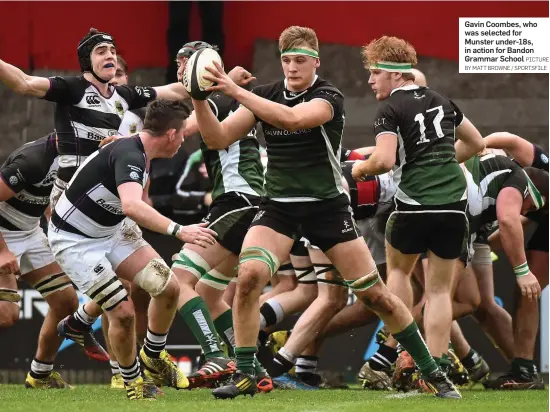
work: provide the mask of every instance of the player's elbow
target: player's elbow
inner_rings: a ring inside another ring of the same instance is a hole
[[[376,170],[380,173],[384,173],[388,172],[392,169],[395,164],[395,158],[387,157],[381,157],[383,158],[373,159],[375,164],[375,166]]]
[[[143,201],[133,199],[123,200],[121,199],[122,212],[123,212],[125,216],[132,218],[135,218],[138,213],[140,204]]]
[[[209,150],[222,150],[226,148],[228,147],[226,146],[224,146],[221,142],[216,140],[204,139],[204,137],[203,136],[203,140],[205,144]]]

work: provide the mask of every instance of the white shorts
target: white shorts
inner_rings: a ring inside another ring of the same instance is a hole
[[[136,223],[129,219],[125,219],[117,232],[107,238],[89,238],[61,230],[58,231],[51,223],[48,232],[48,239],[55,258],[68,276],[81,292],[86,293],[95,285],[109,278],[116,277],[115,270],[122,262],[140,248],[149,245],[142,237],[142,233]]]
[[[40,226],[37,227],[28,231],[10,231],[0,228],[0,232],[5,241],[8,248],[16,257],[20,266],[21,276],[33,271],[44,267],[56,261],[48,243],[48,239]]]

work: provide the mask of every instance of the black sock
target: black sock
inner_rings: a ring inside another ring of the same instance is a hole
[[[273,370],[269,372],[272,377],[277,377],[282,375],[287,372],[294,367],[294,362],[289,360],[279,352],[275,356],[273,362]]]
[[[45,378],[49,376],[53,369],[53,363],[41,361],[35,358],[34,358],[31,364],[30,376],[36,379],[41,379]]]
[[[386,345],[382,343],[379,347],[378,351],[370,358],[369,363],[370,367],[374,370],[378,371],[390,368],[397,359],[398,355],[397,350]]]
[[[147,334],[145,340],[144,346],[143,347],[145,354],[151,358],[159,358],[161,352],[165,349],[167,337],[167,333],[165,334],[160,334],[153,332],[149,329],[147,329]]]
[[[466,369],[470,369],[474,367],[478,361],[480,357],[478,353],[472,348],[471,348],[467,355],[462,359],[461,360],[461,361],[463,365]]]

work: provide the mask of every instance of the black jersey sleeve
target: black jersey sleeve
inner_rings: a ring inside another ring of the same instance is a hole
[[[336,119],[341,118],[344,113],[344,98],[343,94],[336,89],[330,88],[326,88],[320,87],[311,93],[310,101],[317,99],[321,99],[326,101],[331,107],[332,111],[332,119]]]
[[[230,97],[225,95],[221,92],[212,94],[207,100],[208,104],[215,115],[220,122],[229,116],[230,113],[236,111],[240,104]]]
[[[374,124],[374,134],[376,139],[380,134],[388,133],[398,135],[398,117],[396,111],[393,106],[387,102],[383,102],[379,107],[376,114]]]
[[[124,85],[120,86],[116,86],[117,91],[127,102],[129,106],[129,110],[138,109],[147,106],[148,103],[156,99],[157,95],[156,91],[151,87],[133,86]]]
[[[539,146],[535,144],[533,144],[534,150],[534,157],[533,162],[531,166],[538,169],[545,170],[547,173],[549,170],[549,154],[544,149]]]
[[[86,88],[86,81],[81,77],[75,76],[65,77],[55,76],[49,78],[50,83],[50,87],[43,98],[45,100],[58,103],[67,104],[75,104],[79,102],[83,95]]]
[[[18,193],[30,185],[40,182],[44,178],[44,174],[41,168],[37,165],[27,156],[23,154],[20,154],[12,159],[10,159],[0,168],[0,175],[8,187],[16,193]]]
[[[449,100],[451,106],[455,113],[455,127],[461,126],[460,125],[464,119],[464,115],[457,105],[451,100]]]
[[[116,186],[129,182],[136,182],[143,186],[144,176],[146,168],[146,162],[143,152],[136,150],[129,150],[122,145],[116,146],[111,154],[111,158],[113,165]]]

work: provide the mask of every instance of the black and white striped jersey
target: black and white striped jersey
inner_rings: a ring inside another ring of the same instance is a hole
[[[98,238],[110,236],[116,232],[125,217],[117,189],[119,185],[129,182],[136,182],[145,187],[149,173],[146,168],[147,163],[144,148],[139,135],[127,138],[120,139],[103,147],[88,157],[73,176],[67,188],[61,196],[53,211],[51,221],[57,230],[66,231],[90,238]]]
[[[12,231],[29,231],[39,225],[39,221],[49,204],[52,187],[57,175],[58,161],[55,138],[55,132],[26,144],[12,152],[0,169],[0,176],[8,187],[12,189],[16,195],[4,202],[0,202],[0,227]]]
[[[145,107],[148,103],[156,98],[156,91],[151,87],[128,86],[109,86],[109,97],[103,96],[96,87],[82,76],[64,77],[50,77],[50,88],[43,99],[56,103],[54,123],[58,139],[59,161],[60,165],[59,178],[68,182],[76,170],[88,156],[98,149],[100,141],[109,136],[117,135],[125,113],[129,110]]]

